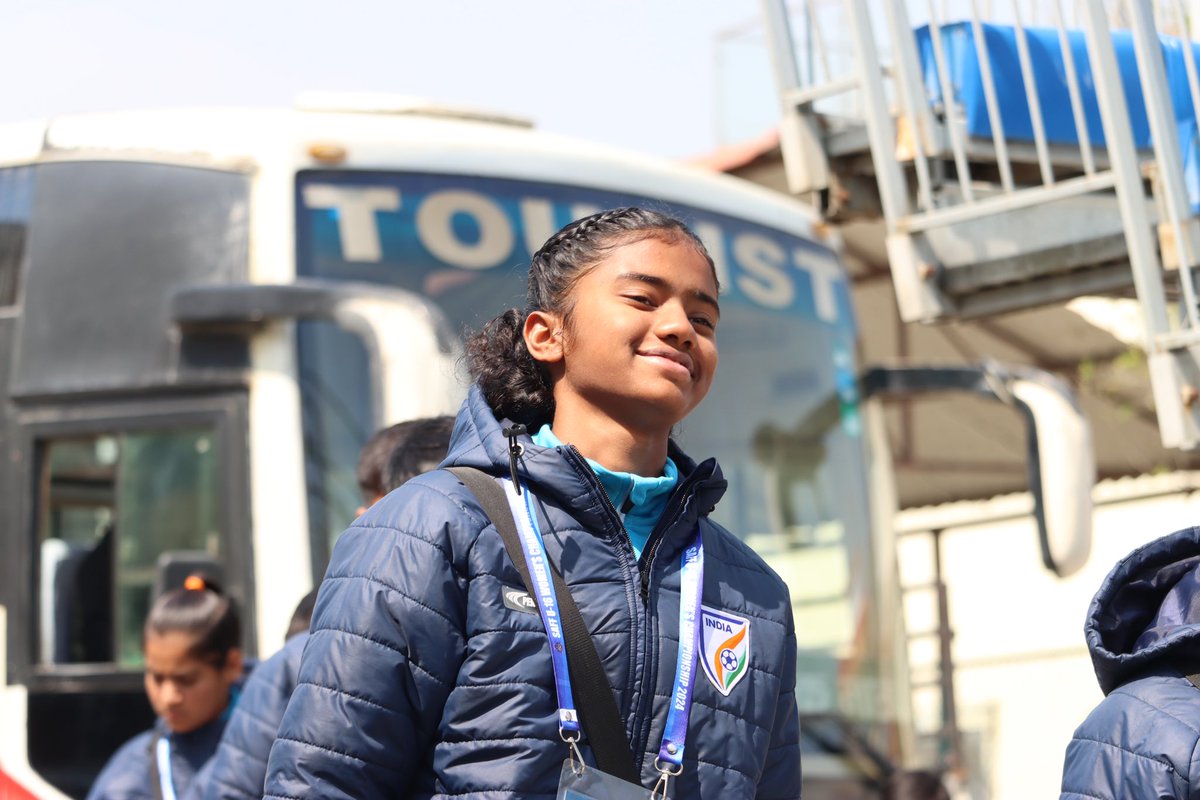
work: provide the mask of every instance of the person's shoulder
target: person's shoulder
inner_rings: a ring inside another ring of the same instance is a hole
[[[381,564],[396,563],[396,552],[418,552],[451,564],[457,572],[465,569],[465,561],[480,533],[490,523],[472,496],[451,472],[435,470],[412,479],[379,500],[350,525],[335,544],[327,577],[372,572]],[[407,564],[405,570],[432,569],[433,563],[426,560],[419,564]]]
[[[416,527],[426,530],[441,528],[452,529],[458,527],[477,529],[485,525],[487,520],[470,490],[453,473],[439,468],[420,475],[406,482],[377,502],[355,521],[351,528],[379,528],[402,532],[409,531]]]
[[[1173,720],[1196,737],[1200,739],[1200,690],[1185,677],[1173,670],[1164,669],[1132,679],[1111,692],[1100,705],[1107,703],[1115,706],[1150,709],[1156,717],[1164,717]]]
[[[117,762],[128,763],[139,761],[148,763],[151,757],[150,750],[151,742],[156,730],[152,728],[136,735],[121,745],[111,758],[109,763],[113,764]]]
[[[254,694],[258,687],[269,686],[273,690],[289,691],[295,684],[304,647],[308,638],[308,631],[303,631],[288,638],[282,648],[258,664],[245,682],[242,699],[239,703],[238,709],[248,696]]]
[[[1143,675],[1116,688],[1100,702],[1076,729],[1065,753],[1061,798],[1108,796],[1124,796],[1121,786],[1138,786],[1145,797],[1158,790],[1163,797],[1174,797],[1175,775],[1194,781],[1197,777],[1195,756],[1200,743],[1200,691],[1180,674],[1162,671]]]
[[[1200,740],[1200,690],[1181,675],[1160,671],[1133,679],[1116,688],[1097,705],[1076,731],[1074,738],[1107,742],[1131,750],[1140,742],[1151,742],[1156,749],[1169,742],[1172,746],[1184,746],[1189,752]]]
[[[89,800],[128,800],[150,796],[150,745],[155,729],[150,729],[134,736],[121,745],[108,761],[97,778],[87,796]]]
[[[713,588],[706,590],[706,602],[719,604],[718,608],[727,613],[742,616],[751,621],[758,620],[765,622],[784,637],[778,640],[779,647],[787,648],[786,637],[794,636],[794,624],[789,587],[784,579],[757,553],[747,544],[719,525],[710,521],[704,525],[705,556],[704,561],[705,585]]]
[[[784,597],[788,596],[788,587],[783,578],[751,547],[744,541],[714,521],[705,518],[702,523],[704,531],[705,558],[706,572],[713,569],[728,573],[739,581],[756,582],[763,583],[769,591],[775,592]]]

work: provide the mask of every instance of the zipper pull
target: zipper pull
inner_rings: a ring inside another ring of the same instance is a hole
[[[517,441],[517,437],[527,434],[527,429],[525,425],[518,423],[502,428],[502,434],[509,440],[508,451],[509,457],[510,475],[517,494],[521,495],[521,485],[518,478],[517,469],[517,460],[523,453],[523,446]]]

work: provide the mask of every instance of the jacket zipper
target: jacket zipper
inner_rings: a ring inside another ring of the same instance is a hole
[[[649,594],[649,586],[653,563],[659,547],[664,538],[666,526],[672,524],[666,521],[673,519],[679,514],[691,493],[697,480],[690,479],[679,487],[672,497],[648,539],[648,548],[639,567],[641,597],[644,603],[648,602]]]
[[[660,544],[665,538],[666,531],[682,513],[700,479],[690,478],[677,488],[649,539],[649,546],[639,567],[640,585],[643,605],[647,610],[648,623],[645,637],[643,674],[647,674],[650,664],[655,667],[649,691],[643,692],[640,697],[635,719],[635,732],[633,741],[637,743],[638,751],[644,757],[650,747],[648,741],[651,728],[648,718],[657,681],[659,656],[657,644],[657,606],[649,604],[649,592],[653,574],[653,566]]]
[[[628,535],[620,516],[594,472],[578,450],[572,445],[565,445],[563,449],[568,461],[585,482],[593,482],[599,490],[603,506],[607,509],[616,528],[623,535],[624,541],[616,541],[616,551],[624,576],[636,570],[631,569],[629,556],[633,555]],[[632,701],[633,693],[631,684],[626,686],[626,695],[630,700],[630,709],[621,711],[628,719],[628,712],[632,710]],[[635,606],[634,611],[635,616],[634,625],[636,633],[639,628],[643,627],[637,617],[638,612]],[[629,674],[634,674],[632,669]]]
[[[648,547],[637,567],[639,594],[645,614],[645,624],[641,626],[641,673],[645,689],[640,693],[634,715],[634,730],[631,743],[638,743],[633,749],[639,775],[647,752],[650,726],[644,722],[653,697],[658,675],[658,649],[656,645],[657,610],[648,603],[654,561],[666,530],[674,519],[680,515],[701,479],[694,474],[677,487],[648,540]],[[616,509],[601,484],[600,493],[603,504],[608,510],[620,531],[625,534],[625,542],[618,545],[618,557],[627,575],[630,569],[624,544],[629,546],[628,552],[632,555],[632,547],[628,543],[628,533]],[[566,445],[570,463],[589,480],[599,484],[594,472],[574,445]],[[627,694],[632,697],[632,686],[627,686]]]

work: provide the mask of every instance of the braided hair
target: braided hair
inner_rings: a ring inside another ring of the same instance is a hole
[[[469,372],[497,417],[521,423],[534,430],[552,420],[555,407],[550,379],[545,369],[528,351],[523,334],[526,319],[531,311],[555,312],[568,321],[574,306],[572,291],[579,280],[616,248],[654,237],[669,244],[689,243],[706,259],[716,277],[714,262],[698,236],[681,221],[669,215],[639,207],[621,207],[594,214],[568,224],[548,239],[532,257],[528,275],[526,309],[507,309],[467,339],[466,356]]]

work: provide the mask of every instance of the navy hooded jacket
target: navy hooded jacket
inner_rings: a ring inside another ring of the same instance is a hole
[[[536,612],[505,601],[505,590],[522,589],[521,578],[475,498],[451,473],[440,469],[410,481],[373,506],[338,540],[319,595],[298,681],[269,760],[266,798],[475,798],[485,800],[554,798],[567,747],[560,740],[548,637]],[[698,466],[672,445],[680,480],[639,564],[615,511],[583,457],[572,447],[542,448],[524,436],[518,472],[538,501],[541,530],[550,560],[560,569],[591,631],[647,789],[657,780],[654,762],[663,734],[676,666],[681,553],[700,524],[705,548],[704,605],[749,620],[749,662],[743,678],[725,695],[704,675],[696,681],[681,778],[674,787],[675,797],[726,800],[733,798],[794,799],[800,796],[799,730],[795,700],[796,645],[787,586],[751,549],[707,518],[727,485],[713,460]],[[472,466],[500,477],[509,474],[508,442],[478,389],[473,388],[458,417],[446,466]]]
[[[282,649],[260,664],[246,681],[214,755],[197,775],[187,795],[187,800],[258,800],[262,797],[269,753],[296,682],[302,653],[308,637],[306,632],[289,637]]]
[[[1136,798],[1200,798],[1200,691],[1184,675],[1200,672],[1200,528],[1192,527],[1149,543],[1130,554],[1111,571],[1089,608],[1085,631],[1097,678],[1106,697],[1076,731],[1066,751],[1061,800]]]

